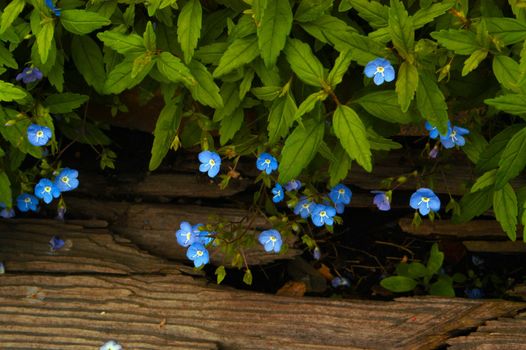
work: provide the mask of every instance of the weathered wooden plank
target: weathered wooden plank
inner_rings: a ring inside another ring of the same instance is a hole
[[[441,236],[451,238],[456,238],[460,240],[469,239],[491,239],[493,238],[508,239],[506,234],[502,229],[499,223],[493,220],[473,220],[469,222],[461,224],[455,224],[448,220],[436,220],[432,222],[428,220],[424,220],[421,225],[417,226],[412,225],[412,218],[403,218],[399,220],[399,226],[403,231],[414,235],[423,236]]]
[[[512,241],[463,241],[462,243],[468,251],[479,253],[508,253],[513,254],[526,253],[526,243],[519,241],[514,242]]]

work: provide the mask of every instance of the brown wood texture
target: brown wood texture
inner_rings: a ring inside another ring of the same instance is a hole
[[[312,349],[432,349],[444,344],[453,332],[478,326],[490,319],[512,315],[526,305],[504,301],[481,301],[445,298],[401,298],[392,302],[358,301],[311,298],[291,298],[240,291],[206,284],[202,279],[184,275],[175,263],[148,256],[128,243],[117,241],[103,228],[97,229],[27,220],[23,222],[1,222],[0,231],[2,249],[0,259],[4,261],[7,273],[0,276],[0,350],[40,349],[96,349],[109,339],[116,339],[127,349]],[[58,233],[73,241],[70,250],[51,253],[43,248],[50,236]]]
[[[432,222],[428,220],[424,220],[418,227],[412,225],[412,218],[403,218],[399,220],[399,227],[405,232],[419,236],[435,236],[456,238],[460,240],[473,239],[502,239],[508,240],[506,233],[502,229],[499,223],[493,220],[473,220],[469,222],[461,224],[457,224],[453,223],[449,220],[436,220]]]

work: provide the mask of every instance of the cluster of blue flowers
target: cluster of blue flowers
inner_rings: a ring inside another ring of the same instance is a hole
[[[179,245],[188,249],[186,254],[188,259],[191,260],[196,268],[203,266],[209,262],[209,254],[206,246],[213,241],[213,235],[215,234],[199,229],[205,225],[202,224],[192,225],[184,220],[180,225],[180,229],[176,233],[176,238]]]
[[[440,142],[446,149],[450,149],[456,146],[461,147],[465,145],[465,140],[464,135],[471,133],[468,129],[457,126],[452,126],[450,121],[448,121],[448,129],[446,135],[440,134],[437,128],[428,122],[425,123],[425,127],[429,132],[429,136],[431,139],[435,139],[439,138]],[[436,158],[438,154],[438,145],[436,145],[430,152],[429,156],[432,158]]]

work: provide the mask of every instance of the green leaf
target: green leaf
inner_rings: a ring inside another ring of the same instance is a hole
[[[223,281],[226,276],[226,271],[224,266],[222,265],[216,269],[214,273],[217,277],[217,284],[219,284]]]
[[[241,39],[237,39],[230,45],[221,58],[218,66],[212,75],[216,78],[226,74],[254,60],[259,54],[258,43],[256,35]]]
[[[202,21],[202,8],[199,0],[189,0],[182,8],[178,18],[177,27],[177,37],[184,55],[184,59],[187,64],[191,61],[201,33]]]
[[[329,11],[333,4],[333,0],[302,0],[299,5],[294,16],[294,20],[301,22],[306,22],[313,21],[317,19],[325,13]]]
[[[319,86],[323,86],[324,76],[324,70],[321,63],[313,54],[309,45],[296,39],[289,39],[285,48],[286,57],[293,71],[301,80],[307,84],[319,87]]]
[[[525,127],[514,135],[509,141],[502,153],[499,163],[499,168],[496,175],[496,180],[495,187],[497,190],[502,188],[507,184],[509,180],[519,175],[526,165],[526,127]]]
[[[444,258],[444,253],[439,250],[438,245],[437,243],[434,243],[432,247],[430,252],[430,256],[427,262],[427,271],[429,276],[431,276],[435,274],[439,271],[442,266]]]
[[[54,94],[47,97],[45,101],[45,106],[49,109],[49,113],[59,114],[64,113],[68,113],[78,108],[86,102],[90,98],[86,95],[71,93],[63,93],[61,94]]]
[[[367,128],[367,137],[370,144],[371,149],[374,150],[381,150],[388,151],[394,149],[398,149],[402,148],[402,145],[389,139],[383,137],[376,133],[373,129],[369,128],[368,130]]]
[[[517,197],[510,184],[506,183],[503,188],[494,192],[493,199],[493,207],[497,221],[501,224],[502,229],[506,232],[510,240],[515,241],[516,239],[518,209]]]
[[[327,80],[333,90],[337,85],[341,83],[346,72],[348,71],[350,63],[351,63],[352,55],[350,51],[345,51],[340,53],[338,57],[335,61],[335,63],[333,67],[329,73]]]
[[[95,30],[107,25],[111,24],[111,21],[105,17],[94,12],[83,10],[74,9],[70,10],[63,10],[60,17],[60,21],[64,28],[68,31],[74,34],[82,35],[90,33]]]
[[[485,103],[507,113],[517,115],[526,114],[526,94],[508,94],[489,99],[485,99],[484,102]]]
[[[351,167],[352,160],[351,159],[341,145],[336,145],[333,152],[334,156],[334,161],[331,161],[329,167],[329,186],[333,187],[339,183],[342,180],[346,178]]]
[[[430,295],[448,297],[455,297],[455,292],[452,283],[452,281],[441,279],[431,284],[429,291]]]
[[[178,132],[182,115],[182,108],[181,99],[180,97],[175,100],[168,101],[161,111],[154,130],[154,140],[151,152],[151,158],[149,164],[149,170],[152,171],[158,168],[164,158],[169,150],[173,140]]]
[[[97,37],[107,46],[111,48],[121,54],[125,55],[129,54],[136,55],[140,55],[146,51],[143,38],[136,34],[132,34],[126,35],[118,32],[112,31],[106,31],[97,34]]]
[[[359,16],[368,22],[369,25],[374,28],[385,27],[388,25],[389,11],[389,7],[382,5],[379,1],[357,0],[349,0],[349,2],[352,6],[358,13]]]
[[[472,187],[470,191],[471,192],[475,192],[483,189],[490,186],[494,185],[495,182],[497,169],[493,169],[484,173],[483,175],[478,178]]]
[[[278,86],[262,86],[264,87],[260,87],[252,88],[251,90],[252,94],[258,98],[258,99],[266,101],[272,101],[278,97],[282,92],[282,87]]]
[[[448,126],[448,120],[447,105],[444,96],[438,86],[433,76],[429,73],[421,72],[416,93],[417,102],[417,106],[424,119],[428,120],[433,126],[437,127],[440,133],[444,135],[447,134]]]
[[[366,171],[371,172],[372,168],[372,158],[369,141],[367,139],[367,134],[363,123],[354,110],[347,106],[343,105],[338,105],[333,117],[333,128],[336,135],[340,141],[343,147],[347,152],[351,158],[356,160]]]
[[[185,85],[190,86],[196,85],[197,83],[189,69],[180,59],[174,56],[168,52],[163,52],[159,55],[159,59],[157,61],[157,67],[160,73],[164,75],[164,77],[173,82],[183,82]]]
[[[309,34],[323,43],[328,43],[334,45],[341,43],[341,38],[344,33],[356,32],[356,30],[341,19],[328,15],[323,15],[314,21],[301,23],[301,27]],[[347,51],[344,48],[342,51]]]
[[[54,22],[45,22],[41,27],[40,31],[36,35],[36,40],[40,57],[43,64],[45,64],[48,58],[48,56],[54,37]]]
[[[30,144],[27,139],[27,129],[31,122],[27,118],[19,121],[11,126],[4,126],[10,120],[16,119],[19,112],[13,109],[5,108],[0,105],[0,133],[3,137],[6,140],[16,149],[23,153],[28,153],[34,157],[39,159],[42,158],[42,148]],[[0,91],[2,91],[1,87]]]
[[[465,137],[467,141],[466,143],[462,148],[462,150],[467,156],[472,163],[477,164],[483,151],[487,147],[488,143],[484,137],[475,131],[471,131],[470,134]]]
[[[465,76],[478,67],[481,62],[486,58],[488,54],[488,50],[486,49],[479,49],[475,51],[465,60],[464,65],[462,71],[462,76]]]
[[[460,202],[461,211],[459,215],[453,215],[453,223],[464,223],[482,214],[491,207],[492,203],[493,193],[493,188],[487,186],[486,188],[472,193],[468,193],[464,195]]]
[[[442,15],[446,11],[453,7],[455,3],[454,1],[442,1],[444,2],[434,4],[429,7],[425,8],[421,8],[416,12],[414,13],[413,18],[414,30],[422,27],[426,24],[433,21],[437,17]]]
[[[286,95],[274,100],[270,109],[269,120],[267,126],[269,134],[269,143],[272,144],[276,143],[279,139],[285,137],[288,133],[289,129],[294,122],[297,109],[296,105],[291,95],[288,92]]]
[[[401,108],[402,112],[407,112],[414,97],[418,84],[418,71],[416,67],[412,64],[404,60],[399,69],[396,84],[396,92],[398,95],[398,102]]]
[[[505,46],[513,44],[524,41],[526,38],[526,26],[523,22],[516,19],[499,17],[488,18],[487,17],[483,19],[486,25],[486,28],[490,36],[494,36],[501,42],[502,46]]]
[[[281,51],[284,47],[288,36],[292,27],[293,16],[289,0],[266,0],[266,3],[260,25],[257,27],[258,43],[262,59],[268,67],[275,65],[278,57]]]
[[[224,106],[221,108],[215,110],[213,119],[215,123],[216,122],[220,121],[226,116],[234,112],[241,102],[239,98],[239,90],[238,83],[225,82],[221,87],[221,97],[224,102],[225,100]]]
[[[282,152],[281,160],[279,166],[279,177],[278,182],[285,183],[298,177],[306,166],[307,167],[316,154],[320,143],[322,142],[324,133],[324,123],[317,122],[316,120],[311,119],[304,122],[303,125],[298,125],[292,133],[288,137],[285,142]]]
[[[12,0],[4,9],[0,21],[0,34],[3,34],[9,28],[11,28],[11,25],[23,10],[25,6],[25,0]]]
[[[203,104],[217,109],[223,107],[223,101],[221,96],[219,93],[219,87],[215,83],[211,74],[204,65],[196,61],[192,61],[188,66],[192,75],[197,82],[197,83],[189,88],[193,98]]]
[[[10,208],[12,207],[12,197],[11,184],[7,175],[4,171],[0,171],[0,203],[2,203],[5,207]]]
[[[250,269],[246,269],[243,278],[243,282],[248,285],[252,285],[253,279],[253,277]]]
[[[11,52],[2,45],[0,45],[0,66],[4,65],[4,66],[15,69],[18,69],[18,65]]]
[[[93,87],[97,92],[102,93],[103,88],[106,77],[102,53],[95,41],[88,36],[73,36],[71,43],[71,52],[73,60],[77,69],[85,79],[87,84]]]
[[[352,58],[357,61],[360,65],[364,66],[369,62],[379,57],[384,57],[389,55],[389,53],[383,44],[368,37],[355,33],[346,32],[341,34],[338,41],[334,43],[336,48],[339,52],[350,50],[352,53]]]
[[[151,61],[143,67],[138,75],[132,77],[131,73],[133,69],[135,58],[133,57],[129,57],[120,63],[109,73],[104,85],[104,92],[107,94],[118,94],[122,92],[127,89],[129,89],[140,83],[149,72],[149,71],[153,66],[155,62],[154,60]]]
[[[504,88],[509,89],[515,92],[521,92],[518,80],[521,75],[519,64],[513,59],[507,56],[503,55],[495,55],[493,61],[493,71],[496,78],[499,82]],[[525,104],[525,110],[526,108],[526,102]]]
[[[240,84],[239,89],[239,100],[243,100],[246,95],[251,88],[252,84],[255,74],[254,70],[251,69],[247,71],[243,77],[243,79]]]
[[[374,116],[388,122],[395,123],[405,124],[413,122],[413,117],[408,113],[402,111],[398,101],[398,96],[396,92],[392,90],[385,90],[387,91],[382,91],[370,93],[354,101],[357,103],[369,113]]]
[[[413,262],[407,265],[407,277],[413,278],[415,279],[422,278],[427,275],[428,271],[426,267],[426,266],[421,263],[417,262]]]
[[[461,55],[469,55],[476,50],[480,48],[480,46],[477,42],[475,33],[470,31],[458,29],[449,29],[431,33],[431,37],[438,41],[441,45],[454,52]]]
[[[220,141],[221,145],[226,144],[229,140],[233,138],[237,131],[239,131],[242,125],[244,119],[244,115],[243,108],[237,108],[234,112],[226,115],[221,121],[221,126],[219,130],[220,137]]]
[[[314,109],[318,101],[322,101],[326,99],[327,95],[326,91],[321,90],[310,95],[301,103],[297,110],[293,119],[296,120],[300,119],[302,116],[308,113]]]
[[[414,32],[412,20],[409,16],[402,2],[398,0],[390,0],[389,19],[389,29],[392,41],[398,53],[405,59],[412,59],[412,55],[414,44]]]
[[[140,75],[140,76],[145,77],[149,72],[153,66],[152,61],[152,56],[150,52],[146,52],[134,58],[131,74],[131,79],[135,79],[136,77]]]
[[[151,22],[149,20],[146,27],[146,28],[143,34],[143,38],[144,46],[148,51],[155,52],[157,48],[156,37],[155,31]]]
[[[511,138],[518,132],[523,129],[526,125],[526,124],[518,124],[512,125],[508,127],[493,137],[490,141],[486,148],[481,152],[479,160],[476,165],[476,169],[479,173],[487,171],[494,168],[497,168],[503,151]]]
[[[392,292],[399,293],[407,292],[411,291],[416,288],[417,282],[409,277],[401,276],[392,276],[382,279],[380,283],[382,287]]]
[[[0,101],[7,102],[22,100],[28,96],[25,90],[22,89],[10,83],[3,81],[0,80]]]

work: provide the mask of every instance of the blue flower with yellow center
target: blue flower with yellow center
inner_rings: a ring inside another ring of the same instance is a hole
[[[52,132],[50,128],[43,126],[35,124],[31,124],[27,130],[27,135],[29,143],[35,146],[42,146],[46,145],[49,140],[52,136]]]
[[[23,69],[23,71],[16,76],[16,80],[19,81],[23,81],[23,83],[28,84],[41,80],[43,78],[43,74],[42,73],[38,68],[34,67],[27,67]]]
[[[278,163],[275,157],[274,157],[268,153],[261,153],[258,157],[256,161],[257,170],[264,171],[268,174],[270,174],[278,168]]]
[[[430,211],[436,212],[440,210],[441,204],[440,200],[432,190],[428,188],[420,188],[414,193],[412,195],[410,199],[410,205],[413,209],[417,209],[423,216],[428,215]]]
[[[469,130],[461,127],[455,126],[454,126],[448,136],[444,137],[441,137],[440,140],[444,147],[447,149],[453,148],[456,145],[460,146],[464,146],[465,144],[465,138],[462,136],[469,134],[470,132]]]
[[[271,190],[273,195],[272,200],[274,203],[278,203],[282,201],[284,197],[284,192],[282,187],[278,182],[272,190]]]
[[[384,81],[389,82],[393,81],[395,78],[395,73],[394,69],[388,60],[381,58],[377,58],[367,64],[364,70],[365,75],[369,78],[373,78],[373,80],[376,85],[380,85],[384,83]]]
[[[54,198],[60,197],[60,191],[54,184],[51,180],[47,179],[41,179],[35,186],[34,193],[36,197],[42,199],[47,204],[51,203]]]
[[[184,221],[180,223],[180,228],[176,233],[176,237],[178,244],[182,246],[183,247],[188,247],[198,240],[197,232],[196,232],[189,222]]]
[[[426,121],[425,126],[426,130],[430,131],[429,132],[429,137],[433,139],[435,139],[440,136],[441,138],[442,136],[447,137],[451,132],[451,123],[452,122],[448,121],[448,130],[446,135],[445,136],[439,133],[438,129],[434,126],[428,121]]]
[[[39,203],[38,199],[34,196],[30,194],[25,193],[21,193],[17,198],[17,205],[18,209],[22,212],[34,211],[36,212],[38,208],[38,203]]]
[[[333,187],[329,193],[329,196],[332,201],[336,204],[340,203],[346,205],[350,203],[352,197],[352,193],[350,189],[346,186],[342,184],[339,184],[334,187]]]
[[[54,185],[59,191],[64,192],[70,191],[76,189],[79,184],[79,180],[77,179],[78,175],[78,171],[73,169],[68,168],[64,168],[56,177],[54,181]]]
[[[191,245],[190,246],[187,251],[187,258],[192,261],[193,261],[195,267],[197,268],[206,264],[209,262],[209,254],[207,250],[203,244],[199,242],[196,242]]]
[[[258,240],[263,246],[266,252],[272,252],[279,253],[281,249],[282,245],[282,239],[280,234],[276,229],[272,229],[261,232],[258,238]]]
[[[199,171],[205,173],[207,172],[209,177],[213,178],[219,173],[221,164],[221,158],[217,153],[206,150],[199,153],[198,157],[201,164],[199,167]]]
[[[318,204],[314,206],[311,216],[312,221],[315,226],[320,227],[326,224],[327,225],[332,226],[334,221],[333,218],[336,214],[336,209],[330,206],[325,205],[321,204]]]
[[[294,214],[299,215],[304,219],[308,218],[311,215],[313,207],[315,206],[315,203],[304,197],[297,204],[294,209]]]

